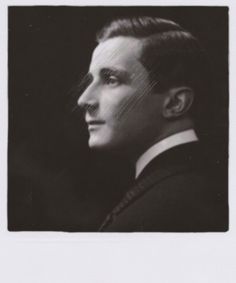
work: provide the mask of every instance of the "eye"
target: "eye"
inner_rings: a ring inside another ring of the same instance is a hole
[[[115,77],[117,76],[111,75],[106,75],[105,74],[104,79],[105,84],[113,86],[115,86],[119,84],[120,84],[120,82],[119,78]]]

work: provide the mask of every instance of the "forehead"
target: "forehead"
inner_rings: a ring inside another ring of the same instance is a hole
[[[139,59],[141,54],[142,46],[141,41],[138,39],[130,37],[123,37],[122,36],[118,37],[112,38],[100,43],[95,49],[93,53],[91,62],[90,67],[91,72],[96,71],[102,68],[108,68],[113,67],[124,70],[133,72],[141,70],[139,69],[144,69],[143,65],[140,63]]]

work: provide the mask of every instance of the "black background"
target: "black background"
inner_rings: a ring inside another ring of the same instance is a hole
[[[75,90],[76,85],[88,68],[91,53],[95,46],[95,34],[106,22],[115,17],[142,15],[158,16],[176,21],[199,38],[208,53],[211,64],[211,72],[209,72],[209,84],[211,88],[200,113],[199,126],[199,135],[206,145],[206,149],[217,165],[220,173],[219,181],[224,183],[225,195],[227,188],[228,134],[228,9],[224,7],[51,7],[9,7],[9,133],[8,156],[8,227],[10,231],[30,230],[95,231],[107,213],[122,194],[129,177],[130,165],[119,160],[114,161],[114,157],[102,156],[90,152],[87,145],[88,134],[80,110],[75,106],[79,94]],[[114,186],[114,177],[117,181]]]

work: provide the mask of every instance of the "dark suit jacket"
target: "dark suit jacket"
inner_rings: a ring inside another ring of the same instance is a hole
[[[210,161],[204,158],[198,142],[193,142],[186,144],[177,146],[163,153],[150,162],[135,182],[133,186],[108,216],[102,225],[99,231],[112,232],[122,232],[137,231],[152,232],[156,231],[165,232],[189,232],[212,231],[226,231],[228,226],[227,219],[228,208],[226,199],[222,192],[222,188],[218,186],[218,182]]]

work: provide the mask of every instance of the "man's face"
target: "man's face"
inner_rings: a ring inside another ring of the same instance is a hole
[[[116,37],[107,40],[99,44],[95,49],[93,53],[88,75],[90,83],[79,99],[78,104],[85,109],[85,119],[88,125],[89,137],[89,147],[99,149],[126,150],[132,150],[136,147],[144,147],[152,142],[158,135],[161,127],[162,119],[161,113],[163,100],[162,95],[154,95],[151,85],[148,78],[148,73],[139,60],[142,46],[140,40],[129,37]]]

